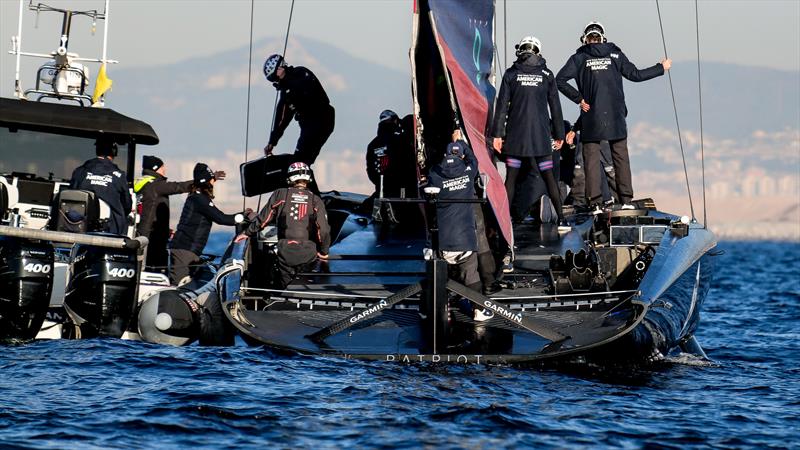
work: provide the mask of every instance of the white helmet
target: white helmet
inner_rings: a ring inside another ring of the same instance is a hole
[[[605,35],[605,31],[603,26],[600,22],[592,21],[585,26],[583,33],[580,38],[581,43],[586,44],[586,39],[590,34],[596,34],[600,36],[603,42],[607,42]]]
[[[303,162],[294,162],[288,167],[287,174],[287,182],[291,184],[304,179],[307,183],[311,181],[311,170],[307,164]]]
[[[542,47],[540,41],[536,37],[530,36],[526,36],[521,39],[519,43],[515,45],[516,52],[516,56],[528,53],[539,54]]]

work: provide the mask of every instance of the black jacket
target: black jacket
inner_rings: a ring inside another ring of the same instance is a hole
[[[132,210],[132,201],[127,182],[125,172],[110,160],[105,158],[92,158],[74,170],[70,183],[70,188],[91,191],[95,193],[96,197],[107,203],[111,211],[111,216],[106,231],[121,235],[127,234],[128,216]]]
[[[545,59],[537,55],[528,55],[520,58],[505,72],[496,102],[493,123],[493,136],[505,138],[503,154],[511,156],[528,157],[549,155],[552,151],[551,138],[558,140],[564,139],[563,118],[554,76],[547,67]]]
[[[465,155],[463,159],[446,154],[440,163],[432,167],[429,173],[429,185],[441,188],[438,196],[439,200],[458,199],[475,199],[474,183],[478,173],[477,166],[471,149],[464,140],[449,145],[463,145]],[[439,249],[443,251],[478,251],[476,228],[476,223],[473,204],[467,203],[443,203],[437,203],[437,216],[439,232]]]
[[[149,169],[144,169],[143,174],[145,178],[149,177],[152,181],[147,182],[140,180],[135,183],[134,190],[140,198],[142,207],[137,231],[140,236],[148,237],[149,241],[147,261],[149,265],[166,265],[165,253],[169,239],[170,231],[169,223],[170,215],[169,196],[189,192],[193,181],[175,182],[168,182],[167,178],[156,172]],[[155,256],[156,252],[160,256]]]
[[[379,124],[377,136],[368,144],[366,158],[367,173],[370,180],[375,185],[375,192],[379,194],[380,184],[380,176],[384,174],[384,198],[400,197],[402,187],[406,190],[405,197],[416,197],[416,162],[414,144],[409,145],[406,133],[402,127],[394,123],[386,122]]]
[[[590,105],[590,110],[585,113],[581,112],[582,127],[581,132],[581,142],[592,142],[606,140],[618,140],[627,137],[627,131],[625,119],[627,112],[624,95],[622,77],[638,83],[664,74],[663,66],[659,63],[640,71],[614,43],[583,44],[570,58],[558,74],[556,78],[559,90],[576,104],[584,100]],[[567,82],[572,79],[576,80],[577,90]]]
[[[199,256],[205,247],[213,222],[222,225],[232,226],[237,223],[235,214],[226,214],[219,210],[208,195],[199,191],[193,191],[187,198],[174,236],[170,244],[171,249],[178,249],[189,250]]]
[[[275,220],[278,231],[278,238],[301,241],[315,241],[319,253],[328,254],[331,241],[330,232],[330,227],[327,220],[327,213],[323,202],[320,197],[309,190],[293,187],[277,189],[271,196],[268,202],[259,213],[257,219],[250,223],[245,232],[248,236],[254,236],[263,228]]]
[[[275,146],[294,117],[303,128],[306,121],[312,121],[318,116],[330,116],[332,109],[327,94],[316,76],[308,69],[302,66],[285,68],[286,75],[276,83],[280,94],[274,119],[274,126],[269,139],[269,143]]]

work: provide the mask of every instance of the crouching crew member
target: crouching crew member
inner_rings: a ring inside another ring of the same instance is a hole
[[[447,262],[453,279],[476,291],[481,291],[481,283],[478,272],[478,261],[477,256],[478,248],[476,219],[473,204],[467,203],[448,203],[447,200],[475,198],[474,183],[478,175],[477,166],[467,143],[461,139],[460,130],[453,133],[454,142],[450,143],[441,162],[431,168],[429,175],[429,186],[441,188],[438,195],[440,201],[437,205],[437,217],[439,233],[438,243],[442,258]]]
[[[274,125],[267,145],[264,149],[266,155],[270,155],[293,118],[297,119],[300,129],[300,134],[294,153],[298,161],[311,165],[316,159],[325,143],[334,130],[335,112],[323,87],[313,72],[302,66],[295,67],[287,65],[282,55],[273,54],[264,63],[264,73],[267,79],[279,91],[280,95],[274,118]]]
[[[112,139],[103,137],[96,140],[95,144],[97,157],[89,160],[74,170],[70,183],[70,189],[77,189],[90,191],[95,193],[96,198],[104,201],[110,209],[110,219],[104,227],[104,231],[120,235],[127,234],[128,218],[132,211],[132,198],[130,194],[125,172],[112,162],[117,155],[117,146]]]
[[[142,178],[138,179],[134,185],[134,191],[137,195],[138,202],[137,207],[140,218],[137,229],[138,235],[147,237],[149,241],[147,249],[146,264],[147,270],[159,272],[165,271],[168,261],[167,247],[170,234],[170,213],[169,196],[191,192],[193,181],[173,182],[167,181],[166,172],[167,167],[161,159],[155,156],[144,155],[142,161]],[[219,171],[213,175],[218,181],[225,178],[225,172]]]
[[[588,200],[599,209],[602,195],[601,181],[600,142],[605,140],[610,144],[619,197],[623,209],[635,209],[632,204],[633,192],[627,142],[626,116],[627,112],[624,95],[622,78],[637,82],[648,80],[662,75],[671,67],[671,59],[666,59],[650,67],[639,70],[626,56],[618,46],[605,40],[603,25],[597,22],[591,22],[586,26],[580,39],[583,45],[570,58],[559,72],[556,78],[559,90],[567,97],[581,107],[581,138],[587,189]],[[576,81],[577,89],[567,82],[572,79]]]
[[[171,254],[170,281],[174,284],[178,284],[184,277],[189,276],[193,273],[193,266],[200,262],[200,256],[206,245],[213,222],[222,225],[232,226],[243,222],[245,218],[242,213],[232,214],[225,214],[214,205],[214,198],[213,187],[216,180],[214,172],[204,163],[197,163],[194,168],[191,192],[185,202],[177,229],[170,244]]]
[[[276,284],[279,289],[284,289],[291,281],[297,272],[309,270],[317,258],[327,260],[330,244],[330,229],[324,204],[321,198],[307,188],[312,179],[308,165],[302,162],[295,162],[290,165],[287,172],[289,187],[276,190],[256,218],[234,241],[239,242],[249,237],[254,236],[262,229],[274,221],[278,229],[277,255],[280,278]]]

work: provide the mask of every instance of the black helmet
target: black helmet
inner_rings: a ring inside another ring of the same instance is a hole
[[[277,77],[276,72],[278,68],[286,66],[285,60],[282,55],[278,54],[273,54],[267,58],[264,64],[263,68],[264,74],[267,80],[273,83],[278,81]]]
[[[383,122],[388,120],[395,121],[399,121],[399,117],[398,116],[394,111],[390,110],[386,110],[382,111],[379,116],[379,122]]]

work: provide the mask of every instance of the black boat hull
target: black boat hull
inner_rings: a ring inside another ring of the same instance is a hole
[[[253,345],[265,345],[279,352],[329,355],[347,358],[399,362],[417,362],[519,364],[546,360],[584,358],[602,361],[639,361],[666,354],[692,337],[699,320],[699,311],[708,289],[713,269],[713,257],[707,253],[716,245],[714,234],[694,225],[684,237],[666,232],[637,290],[632,293],[595,292],[575,297],[567,295],[541,300],[527,300],[519,302],[512,297],[494,297],[495,304],[507,307],[509,312],[539,324],[567,338],[558,341],[541,336],[500,317],[496,317],[485,323],[478,323],[456,303],[451,302],[447,325],[447,346],[437,346],[431,343],[431,323],[420,315],[425,312],[424,295],[408,298],[342,332],[333,334],[323,340],[314,339],[314,334],[360,311],[369,311],[376,303],[366,298],[389,297],[401,289],[403,283],[424,279],[419,273],[415,278],[410,274],[401,282],[387,282],[364,291],[332,281],[314,287],[324,291],[326,287],[337,286],[352,294],[353,298],[317,300],[314,293],[302,290],[272,298],[268,303],[248,305],[242,283],[244,269],[244,245],[230,247],[235,261],[221,269],[216,284],[224,313],[246,342]],[[553,251],[564,251],[564,243],[581,243],[580,239],[569,235],[549,241]],[[373,270],[380,272],[383,267],[399,267],[396,262],[372,262]],[[357,231],[341,249],[356,248],[351,241],[358,238]]]

